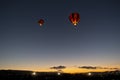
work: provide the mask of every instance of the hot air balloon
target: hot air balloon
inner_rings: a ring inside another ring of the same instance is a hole
[[[69,17],[70,22],[75,26],[79,23],[77,22],[80,22],[80,17],[79,13],[75,12],[76,13],[71,13]]]
[[[44,23],[44,20],[42,19],[41,18],[38,22],[41,27]]]

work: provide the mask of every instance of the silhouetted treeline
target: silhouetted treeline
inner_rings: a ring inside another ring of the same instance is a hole
[[[12,70],[0,70],[0,80],[120,80],[120,71],[116,71],[108,72],[99,73],[95,72],[96,73],[91,73],[91,75],[89,75],[86,73],[76,74],[72,74],[62,73],[59,75],[58,76],[57,72],[37,72],[36,75],[31,74],[34,72],[30,71],[26,71]]]

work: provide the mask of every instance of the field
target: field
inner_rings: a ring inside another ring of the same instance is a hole
[[[120,71],[103,72],[101,73],[97,72],[87,73],[71,74],[65,73],[59,73],[59,74],[56,72],[36,72],[36,73],[31,71],[27,71],[11,70],[0,70],[0,80],[120,80]]]

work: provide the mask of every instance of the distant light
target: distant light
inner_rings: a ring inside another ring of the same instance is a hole
[[[57,75],[61,75],[60,71],[59,73],[58,71]]]
[[[92,74],[93,73],[88,73],[88,76],[91,76]]]
[[[33,72],[32,75],[36,75],[36,72]]]

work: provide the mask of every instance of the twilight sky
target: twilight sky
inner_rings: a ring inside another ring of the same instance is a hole
[[[118,0],[4,0],[0,1],[0,69],[19,69],[43,71],[51,71],[50,67],[62,65],[68,67],[64,70],[67,72],[75,71],[75,70],[80,71],[84,71],[86,70],[79,69],[76,67],[83,66],[92,66],[113,67],[120,68],[120,1]],[[76,12],[80,13],[81,21],[78,25],[79,29],[78,31],[74,31],[74,27],[69,21],[68,17],[72,12]],[[42,18],[45,20],[45,24],[41,28],[37,22]]]

